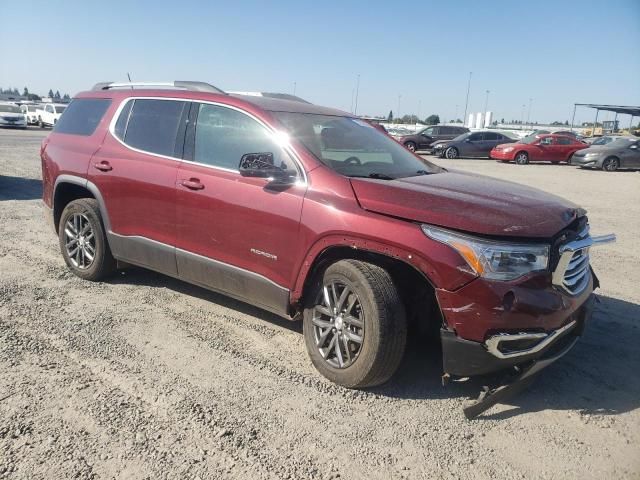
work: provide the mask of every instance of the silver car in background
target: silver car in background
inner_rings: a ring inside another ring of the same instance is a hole
[[[575,152],[571,159],[571,164],[584,168],[594,168],[601,169],[605,171],[614,171],[620,169],[640,169],[640,138],[628,136],[630,137],[618,137],[603,145],[592,145],[591,147]]]
[[[27,125],[26,117],[18,105],[11,103],[0,103],[0,127],[5,127],[20,128],[25,129]]]

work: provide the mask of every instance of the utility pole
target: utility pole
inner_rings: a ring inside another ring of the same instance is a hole
[[[359,88],[360,78],[360,74],[358,74],[357,77],[357,81],[355,95],[355,102],[354,115],[357,115],[358,101]]]
[[[524,103],[521,108],[521,121],[520,125],[521,125],[520,129],[522,130],[524,126],[524,113],[526,106]]]
[[[469,97],[470,91],[470,87],[472,75],[472,72],[469,72],[468,88],[467,91],[465,106],[464,114],[463,118],[463,122],[466,122],[468,106]]]
[[[528,124],[529,128],[531,128],[533,127],[529,125],[530,121],[530,117],[532,101],[532,98],[529,98],[529,105],[527,117],[527,126]]]
[[[486,90],[485,105],[483,114],[484,112],[485,116],[487,111],[488,105],[488,100],[490,92],[490,90]]]

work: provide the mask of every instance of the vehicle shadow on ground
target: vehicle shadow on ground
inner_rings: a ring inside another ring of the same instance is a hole
[[[20,177],[7,176],[0,174],[0,201],[11,200],[30,200],[42,198],[42,181],[38,179],[32,179]]]
[[[491,414],[491,409],[478,419],[505,419],[522,413],[546,410],[578,410],[582,413],[605,415],[613,415],[637,409],[640,405],[640,357],[637,353],[637,347],[640,343],[640,327],[636,323],[640,316],[640,305],[609,297],[598,297],[601,299],[583,336],[568,354],[541,372],[528,388],[504,403],[512,408]],[[438,340],[422,335],[410,334],[405,356],[397,372],[391,380],[382,386],[365,389],[371,393],[396,398],[426,400],[453,398],[476,399],[483,385],[493,385],[502,378],[495,376],[477,377],[464,382],[451,382],[446,386],[441,385],[442,367],[440,346]],[[292,322],[248,304],[161,274],[138,268],[130,268],[120,273],[110,282],[165,288],[231,309],[283,328],[302,334],[302,322]]]
[[[186,282],[155,272],[136,267],[131,267],[119,272],[109,283],[133,285],[141,285],[159,288],[166,288],[182,294],[197,298],[248,315],[255,317],[265,322],[302,334],[302,322],[294,322],[249,304]]]
[[[489,411],[479,418],[492,419],[505,419],[522,413],[546,410],[579,410],[582,414],[597,415],[613,415],[634,410],[640,407],[640,378],[637,373],[640,369],[640,357],[637,353],[637,347],[640,343],[640,326],[636,323],[640,316],[640,305],[609,297],[599,297],[602,301],[597,307],[582,337],[568,354],[541,372],[530,386],[504,403],[514,408],[493,414]],[[443,388],[441,382],[442,366],[438,345],[419,344],[414,340],[409,346],[404,360],[397,374],[389,383],[372,390],[379,394],[393,397],[417,399],[450,398],[477,398],[483,386],[499,380],[498,376],[478,377],[460,383],[454,382]]]

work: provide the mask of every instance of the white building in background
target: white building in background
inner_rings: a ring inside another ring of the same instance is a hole
[[[480,112],[479,111],[476,115],[475,127],[476,129],[480,129],[483,128],[483,114]]]
[[[468,122],[467,127],[469,128],[473,128],[474,126],[474,114],[472,113],[470,113],[468,117]]]
[[[488,112],[485,112],[484,124],[484,128],[488,128],[491,124],[492,118],[492,114],[494,114],[490,111],[486,111]]]

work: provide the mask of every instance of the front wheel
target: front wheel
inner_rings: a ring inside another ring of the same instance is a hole
[[[416,148],[416,144],[413,142],[408,142],[404,144],[406,148],[412,152],[415,152],[417,147]]]
[[[529,157],[527,153],[528,152],[519,152],[515,157],[515,163],[521,165],[525,165],[529,163]]]
[[[388,380],[396,372],[404,353],[407,334],[407,323],[404,307],[391,277],[387,271],[376,265],[356,260],[341,260],[331,265],[315,280],[308,297],[307,306],[304,311],[303,328],[306,347],[313,364],[320,373],[333,382],[348,388],[359,388],[378,385]]]
[[[616,157],[611,157],[604,160],[602,166],[602,170],[611,172],[616,171],[619,167],[619,161]]]
[[[446,149],[445,153],[445,157],[448,159],[454,159],[458,158],[459,154],[458,149],[454,147],[450,147]]]
[[[99,281],[115,271],[116,263],[111,253],[104,230],[97,201],[88,197],[70,202],[63,211],[59,223],[59,243],[64,260],[72,272],[79,277],[86,280]]]

